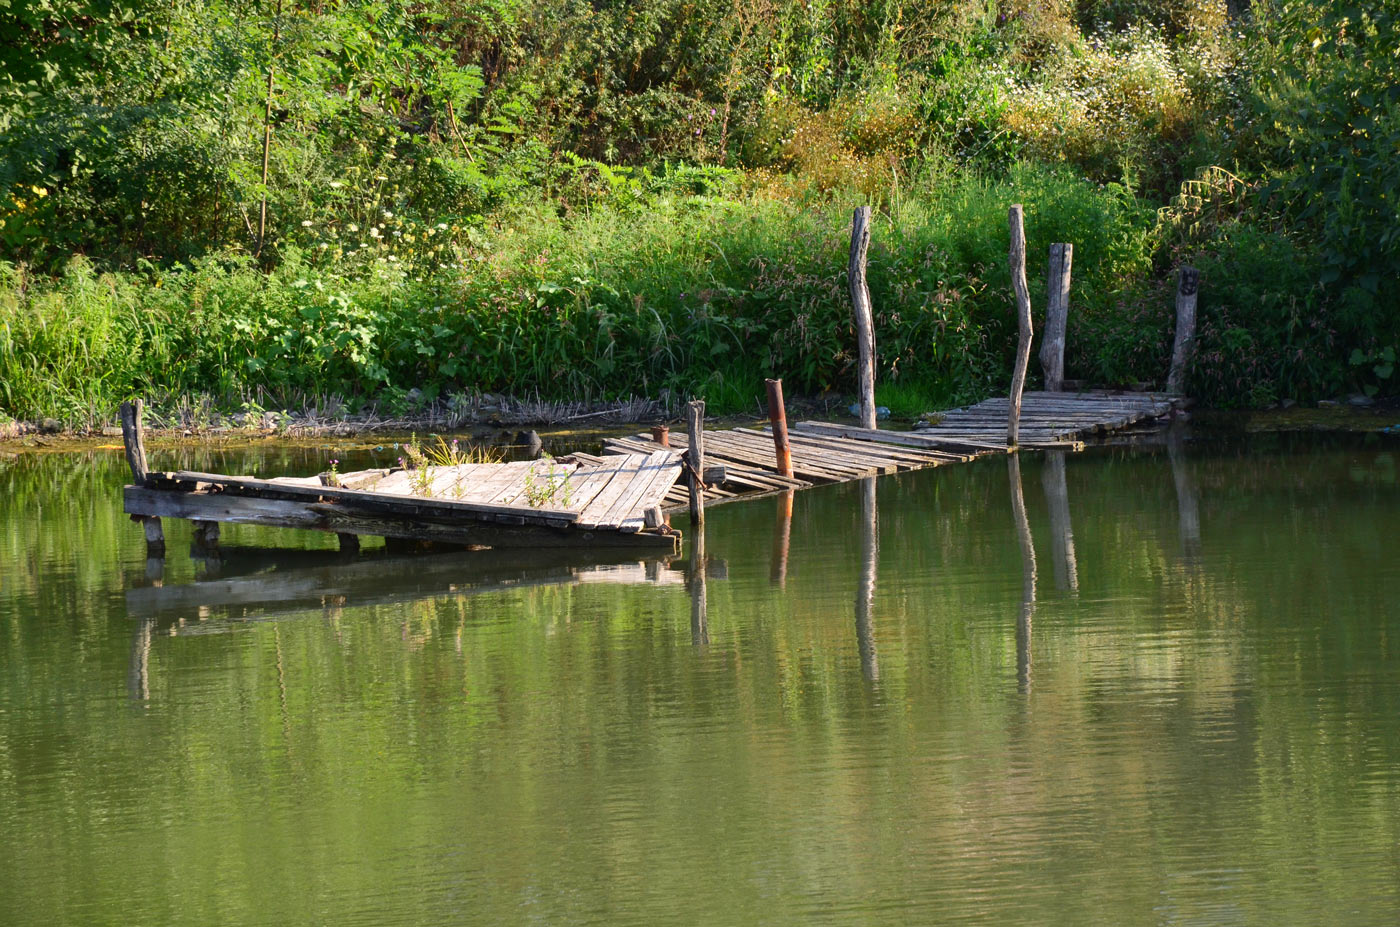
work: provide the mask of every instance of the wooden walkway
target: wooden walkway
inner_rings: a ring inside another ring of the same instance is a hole
[[[186,518],[197,523],[197,539],[217,541],[219,522],[331,531],[352,547],[358,534],[496,548],[643,547],[676,554],[681,538],[664,517],[689,506],[684,455],[644,434],[604,440],[602,456],[579,453],[539,461],[428,467],[421,471],[396,468],[298,478],[263,479],[194,472],[146,473],[139,427],[127,442],[135,483],[124,490],[126,511],[147,524],[148,543],[163,545],[160,517]],[[933,425],[912,431],[870,430],[837,423],[805,421],[789,429],[792,476],[779,475],[772,433],[767,427],[746,427],[704,432],[704,449],[706,472],[705,505],[959,462],[985,454],[1007,453],[1008,399],[996,398],[941,414]],[[1028,393],[1023,396],[1019,449],[1080,449],[1084,437],[1123,428],[1170,413],[1182,400],[1160,394],[1093,391],[1080,393]]]

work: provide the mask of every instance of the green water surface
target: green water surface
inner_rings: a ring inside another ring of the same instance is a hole
[[[754,501],[711,509],[703,554],[650,563],[523,553],[339,556],[322,536],[227,526],[222,560],[190,559],[188,525],[168,522],[169,557],[148,564],[140,529],[120,513],[120,451],[0,458],[0,924],[315,924],[1394,924],[1400,921],[1400,446],[1290,443],[1256,437],[1252,446],[1198,441],[1047,457],[1000,458],[797,494]],[[322,468],[326,451],[153,452],[153,466],[301,475]]]

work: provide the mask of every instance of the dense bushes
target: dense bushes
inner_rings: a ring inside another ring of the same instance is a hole
[[[1400,271],[1400,63],[1400,0],[1355,9],[1308,0],[1081,0],[927,3],[898,0],[488,0],[472,2],[197,0],[168,4],[57,0],[0,11],[0,158],[0,412],[93,417],[130,391],[210,392],[222,401],[331,392],[362,400],[477,389],[551,394],[698,391],[731,406],[746,405],[764,373],[779,372],[803,392],[849,386],[851,362],[843,270],[848,205],[871,201],[881,217],[871,259],[885,381],[941,402],[1000,386],[1011,348],[1005,217],[1009,202],[1026,203],[1034,299],[1042,306],[1040,259],[1051,240],[1076,243],[1069,374],[1103,382],[1160,381],[1171,335],[1171,274],[1184,261],[1202,266],[1201,354],[1188,387],[1206,402],[1241,403],[1393,387],[1400,319],[1391,279]],[[1194,176],[1209,164],[1230,181],[1227,196]]]

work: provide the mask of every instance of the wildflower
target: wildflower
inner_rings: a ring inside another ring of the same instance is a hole
[[[303,220],[300,225],[304,228],[310,228],[314,223],[310,220]]]
[[[369,233],[370,237],[377,239],[381,237],[381,232],[377,226],[370,228]]]
[[[350,223],[347,227],[347,231],[354,233],[359,231],[358,225],[354,223]]]

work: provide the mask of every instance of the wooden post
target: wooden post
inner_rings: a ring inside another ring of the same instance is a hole
[[[769,415],[774,440],[777,470],[779,475],[790,478],[793,476],[790,445],[788,435],[781,379],[766,379],[766,383]]]
[[[669,427],[665,424],[653,426],[650,430],[652,441],[664,448],[669,448]]]
[[[143,526],[147,549],[147,558],[163,558],[165,553],[165,544],[161,519],[154,516],[138,516]]]
[[[138,398],[131,402],[123,402],[120,407],[120,416],[126,457],[132,473],[134,485],[143,486],[147,483],[149,472],[144,445],[143,420],[144,408],[142,400]]]
[[[875,350],[873,328],[873,310],[866,279],[867,256],[870,239],[870,206],[861,206],[854,211],[851,238],[848,274],[858,346],[858,394],[860,427],[873,430],[877,427],[874,396],[875,366]]]
[[[1197,298],[1199,286],[1199,270],[1189,265],[1185,265],[1180,268],[1176,304],[1177,320],[1171,365],[1167,382],[1167,391],[1176,395],[1182,392],[1186,368],[1190,361],[1194,346]]]
[[[705,404],[703,400],[695,400],[687,403],[686,411],[688,435],[688,463],[689,467],[688,482],[690,515],[692,525],[700,526],[704,525],[704,512],[703,489],[701,481],[704,470],[703,427]]]
[[[340,552],[347,555],[357,555],[360,551],[360,540],[358,535],[351,533],[338,533],[337,537]]]
[[[1014,447],[1018,444],[1020,411],[1032,340],[1031,310],[1025,266],[1026,250],[1023,222],[1023,208],[1019,203],[1010,207],[1009,215],[1010,235],[1009,263],[1012,282],[1017,304],[1019,335],[1016,358],[1009,399],[1010,405],[1007,438],[1008,447]]]
[[[1064,357],[1069,299],[1073,245],[1068,243],[1054,243],[1049,248],[1048,295],[1046,321],[1042,344],[1039,355],[1044,373],[1046,391],[1055,392],[1061,391],[1064,377]]]

